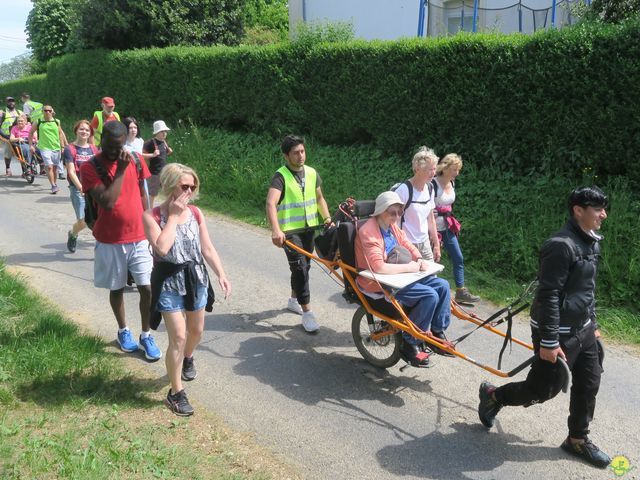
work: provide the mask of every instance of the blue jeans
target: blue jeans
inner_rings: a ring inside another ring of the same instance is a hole
[[[77,220],[84,219],[85,198],[77,188],[72,184],[69,185],[71,203],[74,209],[75,215]]]
[[[443,246],[446,250],[448,255],[452,262],[453,266],[453,270],[454,280],[457,288],[460,288],[464,286],[464,261],[457,237],[448,229],[443,231],[439,231],[442,237]]]
[[[444,279],[433,276],[429,276],[400,290],[396,293],[395,298],[404,306],[412,308],[408,316],[413,323],[422,330],[426,332],[430,329],[435,332],[442,332],[446,330],[450,323],[450,288],[448,282]],[[404,341],[414,345],[422,342],[403,332]]]
[[[161,312],[170,312],[185,311],[185,296],[179,295],[178,293],[165,290],[161,292],[157,305],[157,310]],[[198,285],[197,290],[197,300],[193,311],[198,311],[205,308],[208,299],[207,286],[202,285]]]

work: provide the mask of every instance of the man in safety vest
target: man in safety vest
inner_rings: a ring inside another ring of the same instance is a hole
[[[96,146],[100,146],[100,143],[104,124],[110,121],[120,121],[120,117],[118,113],[114,111],[115,105],[114,99],[110,97],[103,97],[101,101],[103,110],[94,112],[94,114],[91,123],[94,133],[93,140]]]
[[[331,224],[331,217],[321,189],[322,181],[315,169],[305,165],[306,156],[304,139],[293,135],[288,135],[282,140],[281,148],[286,164],[276,171],[271,180],[266,201],[266,214],[272,228],[272,243],[278,247],[283,247],[286,239],[308,252],[313,253],[315,228],[323,224],[327,225]],[[309,333],[316,332],[319,328],[310,306],[309,276],[310,258],[285,246],[285,251],[291,272],[291,296],[288,301],[287,309],[302,315],[302,327]]]
[[[21,99],[23,103],[23,111],[29,118],[32,125],[43,118],[43,104],[35,101],[31,100],[30,94],[26,93],[21,94]]]
[[[7,141],[10,137],[10,130],[16,120],[22,113],[22,112],[14,107],[16,103],[14,97],[6,97],[6,109],[1,111],[0,112],[0,117],[1,127],[0,125],[1,134]],[[13,153],[10,143],[6,142],[2,142],[4,145],[4,157],[6,168],[6,175],[11,176],[11,171],[10,166]]]

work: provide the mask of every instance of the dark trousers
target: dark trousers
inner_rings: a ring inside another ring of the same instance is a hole
[[[568,422],[569,435],[574,438],[585,438],[589,432],[589,424],[593,418],[602,370],[595,334],[595,327],[592,323],[574,335],[560,336],[560,342],[572,374],[572,381]],[[527,407],[537,403],[542,403],[556,396],[562,388],[563,379],[560,365],[543,361],[537,356],[525,381],[510,383],[498,388],[495,393],[496,400],[503,405],[523,406]],[[532,335],[533,344],[537,354],[540,340],[537,330],[533,329]]]
[[[305,305],[310,303],[309,277],[310,262],[310,258],[286,246],[284,247],[291,273],[291,288],[295,293],[297,300],[300,305]],[[300,232],[301,233],[286,234],[286,239],[290,241],[295,245],[310,253],[313,253],[314,247],[314,240],[315,230]]]

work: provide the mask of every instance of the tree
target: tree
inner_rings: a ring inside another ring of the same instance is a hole
[[[24,54],[11,58],[10,60],[0,65],[0,83],[4,83],[9,81],[16,80],[22,77],[36,73],[40,73],[38,69],[38,62],[33,60],[30,53],[24,53]]]
[[[288,36],[289,25],[288,14],[288,0],[245,0],[243,18],[245,33],[242,43],[249,44],[258,44],[277,43],[286,40]]]
[[[629,18],[640,16],[640,0],[593,0],[590,9],[590,13],[589,17],[599,19],[606,22],[615,23],[622,21]]]
[[[28,40],[28,45],[33,52],[34,57],[41,62],[45,62],[54,57],[65,53],[69,36],[72,29],[71,0],[33,0],[34,5],[28,16],[25,29]]]
[[[241,0],[167,0],[163,1],[151,0],[80,0],[76,7],[78,22],[70,41],[73,50],[102,48],[116,50],[153,47],[164,47],[172,45],[209,45],[216,44],[233,45],[237,44],[242,33]]]

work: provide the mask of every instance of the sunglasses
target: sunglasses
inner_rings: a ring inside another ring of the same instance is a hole
[[[53,112],[53,110],[49,109],[44,109],[43,112]]]
[[[194,185],[188,185],[184,184],[186,185],[181,185],[181,189],[185,192],[190,190],[191,192],[195,192],[195,191],[197,187]]]
[[[403,212],[401,209],[392,209],[394,210],[389,209],[388,211],[387,209],[387,214],[393,217],[398,217],[402,216]]]

